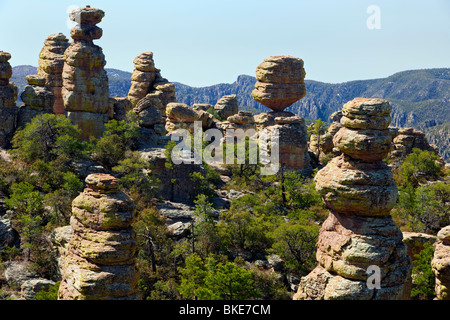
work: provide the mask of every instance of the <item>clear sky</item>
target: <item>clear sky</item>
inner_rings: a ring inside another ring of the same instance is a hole
[[[39,0],[0,0],[0,50],[12,53],[11,65],[15,66],[24,64],[37,66],[38,56],[47,35],[61,32],[69,37],[68,18],[68,8],[88,5],[105,10],[105,17],[99,25],[103,30],[103,38],[94,42],[102,47],[106,57],[108,67],[132,72],[134,59],[140,52],[153,51],[156,66],[162,70],[162,75],[169,80],[195,86],[205,86],[220,83],[233,83],[240,74],[254,75],[256,66],[266,57],[274,55],[290,55],[302,58],[305,62],[306,79],[333,83],[364,79],[382,78],[403,70],[443,67],[450,67],[450,0],[300,0],[140,0],[115,1],[97,0]],[[372,4],[379,9],[378,13],[368,10]],[[370,25],[381,28],[371,29],[366,25],[369,19]]]

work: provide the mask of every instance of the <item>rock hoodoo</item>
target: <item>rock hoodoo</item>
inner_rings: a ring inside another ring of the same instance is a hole
[[[54,101],[52,107],[54,114],[64,114],[64,104],[61,91],[62,89],[62,75],[64,64],[64,51],[68,48],[69,44],[68,40],[63,33],[49,35],[44,42],[44,45],[39,54],[38,67],[37,71],[39,75],[45,79],[44,85],[48,87],[52,92],[54,97]]]
[[[81,129],[83,138],[88,138],[91,136],[100,137],[104,130],[104,125],[109,119],[108,114],[110,107],[108,80],[107,74],[104,68],[106,61],[101,48],[93,43],[93,40],[100,39],[102,35],[102,29],[96,26],[101,21],[104,16],[103,10],[88,7],[75,9],[69,15],[70,19],[78,23],[70,32],[73,41],[64,53],[64,65],[62,75],[63,82],[62,93],[64,104],[65,112],[68,118]]]
[[[262,113],[254,116],[257,130],[267,129],[269,133],[277,129],[279,133],[279,156],[281,166],[287,169],[298,170],[305,174],[309,174],[311,170],[310,159],[308,152],[308,139],[306,126],[303,118],[297,116],[290,112],[282,111],[296,101],[302,98],[306,93],[304,82],[305,72],[303,66],[303,60],[295,57],[285,56],[274,56],[265,59],[256,69],[256,75],[257,81],[255,85],[255,90],[251,93],[254,99],[273,110],[267,113]]]
[[[133,60],[135,68],[131,77],[131,86],[127,97],[131,101],[133,110],[135,111],[142,122],[141,126],[154,129],[157,134],[165,135],[164,126],[166,115],[166,107],[168,103],[176,102],[175,93],[175,85],[161,76],[160,69],[155,68],[152,52],[143,52]]]
[[[10,141],[14,134],[15,128],[17,110],[15,102],[17,100],[18,92],[18,87],[8,80],[12,77],[12,68],[9,62],[11,54],[7,52],[0,51],[0,147],[6,147],[9,145]]]
[[[135,264],[135,256],[137,244],[135,234],[131,226],[134,215],[134,206],[130,198],[124,193],[118,190],[117,180],[113,176],[106,174],[91,174],[86,179],[87,188],[72,202],[72,209],[71,226],[73,230],[69,243],[62,260],[62,279],[58,295],[59,300],[91,300],[114,299],[128,300],[137,299],[138,292],[137,283],[138,276]]]
[[[432,270],[436,278],[436,283],[435,287],[436,297],[439,300],[450,300],[450,226],[446,226],[439,231],[437,235],[437,241],[435,244],[434,256],[431,262]]]
[[[233,95],[228,95],[224,96],[218,100],[214,107],[214,109],[222,120],[227,120],[227,118],[234,115],[238,113],[238,103],[237,98],[235,94],[231,94]]]
[[[257,81],[252,94],[253,99],[259,102],[269,108],[275,111],[282,111],[298,100],[304,97],[306,93],[306,89],[304,81],[305,73],[303,60],[299,58],[288,56],[273,56],[265,59],[256,69],[256,77]]]
[[[335,146],[341,150],[341,155],[332,159],[315,177],[316,187],[324,203],[330,210],[329,216],[323,224],[318,237],[316,258],[319,264],[310,274],[302,278],[294,299],[333,300],[338,299],[359,300],[408,299],[411,287],[411,263],[406,246],[402,240],[402,234],[389,214],[397,199],[397,188],[393,180],[391,170],[382,160],[390,151],[391,142],[388,128],[390,120],[390,105],[386,100],[357,98],[343,105],[342,127],[336,134],[333,140]],[[369,286],[370,276],[379,267],[379,286]]]

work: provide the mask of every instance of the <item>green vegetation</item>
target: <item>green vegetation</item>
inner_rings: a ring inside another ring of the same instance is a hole
[[[56,255],[47,238],[54,228],[68,224],[73,200],[83,188],[83,179],[78,169],[83,162],[100,165],[117,177],[121,188],[136,202],[136,218],[133,225],[138,240],[137,263],[140,273],[138,284],[143,299],[290,299],[293,293],[286,280],[290,277],[298,278],[307,274],[316,266],[315,253],[320,226],[328,214],[316,190],[312,177],[305,177],[293,171],[280,170],[277,175],[265,176],[260,174],[260,164],[249,164],[249,153],[245,158],[246,162],[227,166],[231,174],[226,180],[213,167],[203,164],[201,170],[190,174],[193,193],[193,221],[185,237],[176,240],[166,226],[167,219],[157,209],[155,196],[159,182],[154,179],[149,165],[135,149],[139,131],[137,119],[130,114],[125,121],[109,121],[102,137],[86,142],[80,141],[78,128],[61,116],[47,115],[37,117],[13,138],[12,161],[0,161],[0,190],[5,196],[5,203],[10,211],[8,217],[22,238],[21,247],[5,247],[0,253],[1,260],[27,259],[38,274],[49,279],[59,280]],[[399,188],[399,199],[392,215],[401,229],[435,234],[442,227],[449,224],[450,186],[445,180],[448,173],[444,172],[435,154],[415,149],[393,173]],[[416,263],[413,295],[414,299],[428,299],[433,296],[434,280],[429,265],[432,255],[432,247],[427,247],[420,254]],[[177,177],[177,167],[169,160],[175,142],[170,141],[166,147],[165,167],[173,190]],[[214,205],[216,189],[238,196],[231,197],[230,207],[218,207]],[[55,286],[36,295],[37,300],[55,300],[59,282]],[[313,129],[322,132],[323,122],[317,120]]]

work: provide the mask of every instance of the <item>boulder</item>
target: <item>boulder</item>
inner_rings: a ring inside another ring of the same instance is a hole
[[[252,98],[269,108],[275,111],[282,111],[306,95],[306,88],[304,82],[305,73],[303,60],[295,57],[287,56],[272,56],[265,59],[256,69],[256,79],[255,88],[252,92]]]
[[[450,300],[450,226],[446,226],[439,231],[437,235],[437,240],[434,247],[434,254],[433,258],[431,262],[432,270],[436,278],[435,293],[436,291],[436,299],[441,300]]]
[[[47,279],[39,278],[38,279],[34,279],[28,280],[22,283],[21,287],[21,291],[22,297],[26,300],[34,300],[37,293],[43,290],[48,292],[49,287],[55,285],[55,282]]]
[[[231,94],[233,95],[228,95],[224,96],[218,100],[213,109],[217,112],[221,119],[225,120],[229,117],[234,115],[238,113],[238,102],[235,94]]]

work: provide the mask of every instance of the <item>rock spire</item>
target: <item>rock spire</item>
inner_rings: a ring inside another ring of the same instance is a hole
[[[62,75],[63,82],[62,93],[65,111],[68,117],[81,128],[83,138],[87,139],[91,136],[99,137],[103,132],[104,128],[104,124],[109,118],[108,114],[113,107],[110,102],[109,97],[108,79],[107,74],[103,67],[106,65],[105,57],[101,48],[93,43],[93,41],[102,37],[102,29],[95,25],[101,21],[104,16],[103,10],[88,7],[75,9],[70,13],[69,18],[78,24],[69,31],[73,41],[64,53],[64,65]]]
[[[18,88],[14,83],[9,81],[12,75],[12,68],[9,62],[11,54],[7,52],[0,51],[0,147],[7,147],[9,144],[11,139],[14,135],[17,111],[15,101],[17,100],[18,92]]]
[[[330,212],[319,233],[316,258],[319,264],[310,274],[302,278],[294,299],[333,300],[339,299],[356,300],[396,300],[409,298],[411,282],[411,262],[405,245],[402,241],[402,234],[389,214],[397,199],[397,188],[393,180],[391,170],[382,160],[390,151],[392,137],[389,133],[390,115],[390,106],[387,100],[379,99],[357,98],[343,105],[343,115],[340,122],[342,126],[333,138],[333,143],[343,154],[334,158],[315,176],[316,188],[321,195],[324,203]],[[369,278],[376,272],[375,278]]]
[[[64,104],[61,91],[62,87],[62,75],[64,64],[64,51],[68,48],[69,44],[68,40],[63,33],[49,35],[44,42],[44,45],[39,54],[38,66],[37,73],[45,79],[44,85],[48,87],[53,92],[54,100],[52,107],[54,114],[64,114]]]
[[[137,284],[138,276],[135,264],[135,258],[137,243],[135,234],[131,226],[134,215],[134,206],[132,200],[124,193],[118,190],[117,179],[107,174],[90,174],[85,180],[87,187],[72,203],[72,210],[71,225],[73,232],[62,260],[62,279],[58,294],[59,300],[96,300],[111,299],[130,300],[137,299]]]

